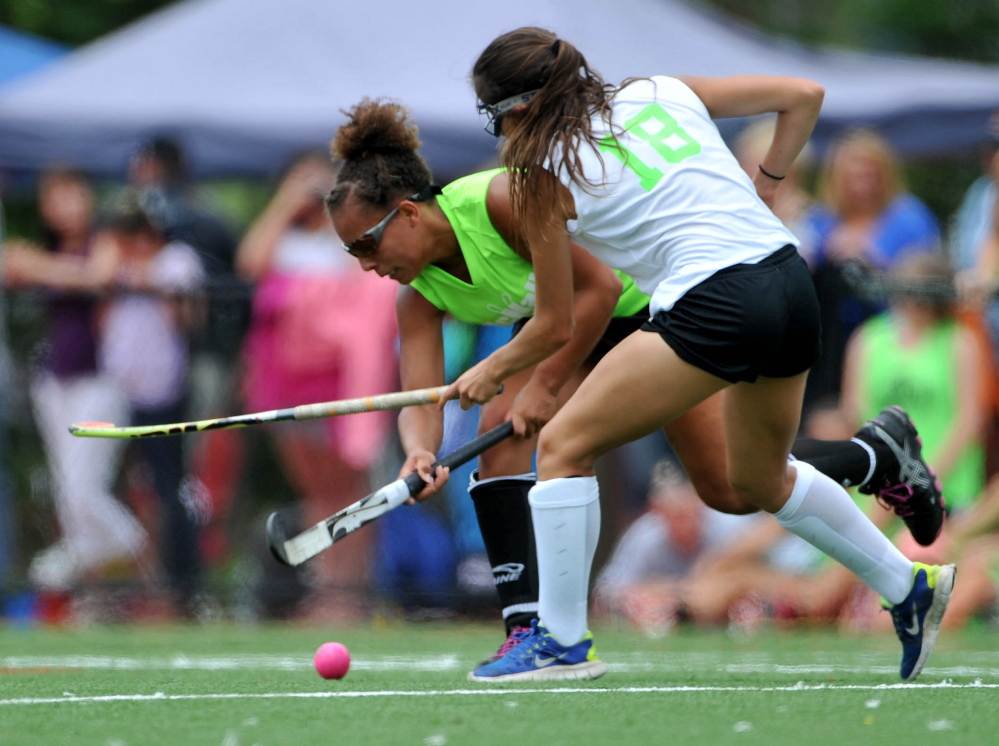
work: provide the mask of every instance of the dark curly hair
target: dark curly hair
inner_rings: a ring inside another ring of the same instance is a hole
[[[331,153],[335,160],[342,162],[335,185],[325,200],[327,211],[331,213],[342,205],[350,197],[375,207],[388,207],[409,196],[422,190],[432,183],[432,173],[424,160],[417,152],[421,144],[416,126],[405,107],[397,103],[366,98],[345,113],[350,120],[338,129],[330,145]]]

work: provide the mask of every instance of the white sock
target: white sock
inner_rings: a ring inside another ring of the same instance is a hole
[[[783,527],[802,538],[845,566],[891,604],[896,604],[905,599],[911,589],[913,565],[864,514],[840,485],[805,462],[796,461],[791,465],[797,472],[795,485],[788,501],[774,516]]]
[[[530,491],[529,495],[535,531],[539,579],[539,616],[552,636],[563,645],[569,646],[581,640],[587,632],[588,585],[600,522],[598,485],[595,477],[571,477],[539,481]]]

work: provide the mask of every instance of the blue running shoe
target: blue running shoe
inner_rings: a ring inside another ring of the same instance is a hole
[[[902,644],[903,650],[900,672],[902,680],[911,681],[918,676],[932,652],[944,613],[948,605],[955,581],[956,565],[931,566],[916,562],[914,566],[913,586],[908,596],[899,604],[892,606],[882,599],[882,604],[891,614],[896,633]]]
[[[524,633],[518,633],[519,641],[500,659],[477,668],[468,675],[468,681],[483,682],[539,681],[570,679],[595,679],[607,672],[607,668],[597,657],[592,634],[588,632],[580,642],[567,647],[563,646],[551,636],[546,628],[535,619],[532,623],[530,630]]]

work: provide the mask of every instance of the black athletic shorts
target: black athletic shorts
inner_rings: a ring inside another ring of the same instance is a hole
[[[649,321],[650,313],[647,306],[643,311],[632,316],[611,318],[607,328],[602,336],[586,359],[587,363],[594,365],[598,362],[612,349],[625,338],[634,332],[639,330]],[[516,336],[526,323],[529,318],[523,318],[514,323],[512,336]]]
[[[780,378],[794,376],[809,370],[818,358],[820,347],[820,325],[819,306],[810,272],[794,246],[788,245],[757,264],[739,264],[721,270],[685,293],[670,310],[657,313],[642,329],[658,333],[683,360],[729,382],[754,381],[760,376]]]

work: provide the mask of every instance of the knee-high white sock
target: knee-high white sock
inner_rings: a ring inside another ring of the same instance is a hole
[[[598,485],[595,477],[572,477],[539,481],[529,493],[535,532],[539,577],[539,615],[554,638],[564,645],[572,645],[582,639],[587,632],[588,584],[600,522]]]
[[[783,527],[802,538],[845,566],[890,603],[896,604],[905,599],[911,589],[913,565],[864,514],[841,486],[806,462],[796,461],[790,465],[797,471],[795,486],[787,502],[774,516]]]

